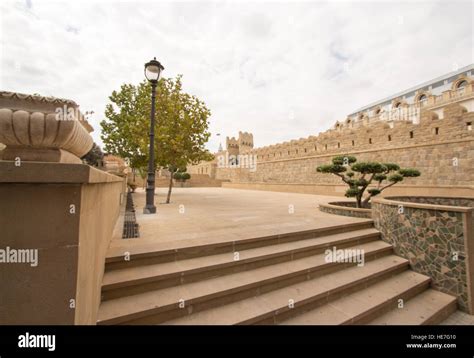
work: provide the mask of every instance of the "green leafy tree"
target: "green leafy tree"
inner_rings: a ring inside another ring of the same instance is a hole
[[[150,123],[149,115],[151,103],[150,93],[151,89],[150,85],[144,81],[137,86],[126,84],[122,85],[119,91],[113,91],[109,98],[110,103],[106,105],[105,114],[107,120],[101,121],[101,138],[103,142],[105,151],[125,159],[132,168],[139,169],[141,173],[147,166],[147,147],[148,139],[146,126]]]
[[[196,97],[183,92],[182,87],[181,76],[178,76],[175,80],[167,79],[163,81],[163,86],[160,87],[160,94],[157,100],[157,117],[158,129],[156,137],[156,157],[158,165],[168,169],[170,173],[169,187],[166,202],[170,202],[171,193],[173,185],[173,174],[178,171],[185,172],[187,164],[195,164],[202,160],[211,160],[212,156],[204,146],[209,141],[210,133],[208,129],[209,124],[208,119],[211,113],[204,103]]]
[[[401,169],[398,164],[392,163],[366,162],[358,162],[354,156],[337,156],[332,159],[332,164],[322,165],[317,167],[317,172],[333,174],[341,178],[343,182],[349,186],[345,194],[346,197],[355,197],[357,208],[367,207],[371,198],[379,194],[384,190],[402,181],[407,177],[419,177],[421,174],[418,170],[409,168]],[[364,198],[366,192],[369,194]]]
[[[194,164],[202,160],[210,160],[213,156],[204,148],[210,136],[208,119],[211,113],[204,103],[196,97],[183,92],[182,87],[181,74],[174,79],[164,78],[159,81],[156,94],[155,135],[155,167],[167,168],[170,173],[169,186],[166,203],[170,202],[173,183],[173,174],[180,168],[184,168],[189,164]],[[136,86],[128,84],[122,85],[120,91],[114,91],[109,98],[111,102],[106,107],[106,113],[107,120],[101,122],[103,142],[107,151],[128,159],[132,168],[137,168],[139,172],[145,172],[148,161],[148,149],[151,100],[151,86],[146,80]]]

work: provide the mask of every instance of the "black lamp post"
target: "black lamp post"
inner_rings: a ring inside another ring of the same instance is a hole
[[[160,74],[164,68],[154,57],[154,59],[145,64],[145,76],[151,84],[152,88],[151,117],[149,140],[149,155],[148,172],[146,194],[146,205],[144,208],[144,214],[152,214],[156,213],[156,207],[154,204],[155,182],[154,152],[154,145],[155,115],[155,111],[156,89],[160,75]]]

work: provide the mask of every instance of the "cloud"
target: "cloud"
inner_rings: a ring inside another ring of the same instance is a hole
[[[3,1],[0,6],[0,27],[2,50],[0,61],[0,89],[70,98],[81,104],[82,111],[93,110],[94,139],[100,143],[100,126],[108,96],[123,83],[139,83],[143,78],[143,64],[155,56],[164,64],[164,76],[183,74],[184,89],[204,100],[212,111],[211,131],[222,135],[212,137],[208,147],[215,151],[226,135],[233,136],[240,130],[253,132],[256,145],[261,146],[316,134],[328,128],[362,106],[473,62],[473,30],[472,3],[468,2],[311,2],[244,2],[201,2],[158,3],[144,2],[66,2],[30,1],[23,3]]]

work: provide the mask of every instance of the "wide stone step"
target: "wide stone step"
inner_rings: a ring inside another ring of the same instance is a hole
[[[361,244],[379,239],[381,234],[373,228],[359,230],[310,239],[284,243],[240,251],[170,262],[146,265],[114,270],[106,272],[104,276],[102,290],[102,299],[105,300],[138,293],[152,289],[161,288],[192,282],[229,273],[232,273],[255,268],[279,262],[289,261],[324,252],[326,249],[335,247],[338,249]]]
[[[313,310],[305,312],[282,322],[282,324],[289,325],[332,325],[355,324],[363,324],[388,311],[398,306],[400,299],[405,301],[429,288],[431,278],[411,271],[404,272],[384,280],[364,289],[330,302]]]
[[[207,308],[236,301],[296,283],[301,282],[347,267],[356,265],[355,257],[349,257],[353,262],[340,263],[336,262],[327,262],[324,254],[319,254],[300,259],[271,265],[259,268],[186,284],[151,291],[102,302],[99,311],[98,324],[114,324],[127,322],[132,323],[157,323],[186,314],[191,310],[195,312]],[[375,241],[349,248],[364,250],[366,262],[392,253],[392,246],[382,241]]]
[[[142,246],[138,245],[125,249],[121,247],[114,247],[109,250],[106,260],[106,271],[125,268],[133,266],[137,266],[182,260],[197,257],[207,256],[238,251],[283,243],[308,239],[313,239],[319,237],[352,231],[373,228],[373,221],[369,220],[364,221],[323,227],[295,232],[280,233],[266,236],[242,238],[236,238],[232,236],[225,236],[218,240],[214,238],[203,238],[151,244]]]
[[[186,316],[164,322],[164,324],[183,325],[211,325],[218,324],[227,325],[265,323],[272,324],[301,313],[305,310],[323,305],[330,301],[354,291],[362,290],[378,281],[387,279],[392,282],[391,276],[398,277],[400,272],[407,272],[409,265],[407,260],[394,255],[390,255],[367,263],[362,267],[356,266],[322,276],[300,283],[292,285],[233,303],[191,314]]]
[[[403,308],[395,308],[383,315],[369,322],[368,324],[375,325],[429,325],[438,324],[455,312],[457,308],[456,297],[431,289],[429,289],[404,303]]]

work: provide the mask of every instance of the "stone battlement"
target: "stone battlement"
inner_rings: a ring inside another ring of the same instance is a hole
[[[419,178],[409,178],[392,190],[395,194],[420,193],[446,195],[474,195],[474,73],[469,66],[456,74],[451,74],[435,79],[433,85],[429,83],[388,99],[380,101],[350,115],[344,121],[337,121],[333,127],[316,135],[258,148],[253,148],[253,134],[240,132],[238,138],[227,138],[227,151],[220,151],[218,155],[235,156],[241,154],[249,155],[256,159],[256,167],[251,169],[244,167],[223,167],[218,165],[218,161],[202,162],[189,168],[190,172],[208,175],[213,178],[231,181],[225,186],[254,189],[319,193],[344,195],[345,189],[339,178],[316,172],[316,167],[330,162],[334,155],[354,155],[361,161],[395,162],[404,167],[419,169],[422,174]]]
[[[358,120],[347,119],[343,122],[336,122],[334,127],[317,135],[254,149],[251,153],[257,155],[259,161],[267,161],[330,153],[336,154],[374,148],[393,148],[399,146],[409,146],[415,144],[465,138],[469,137],[474,138],[473,119],[468,113],[474,110],[474,83],[470,82],[466,87],[453,91],[448,91],[442,96],[432,96],[429,101],[422,105],[418,104],[404,105],[405,111],[401,108],[394,109],[391,113],[384,112],[371,115],[364,115]]]

